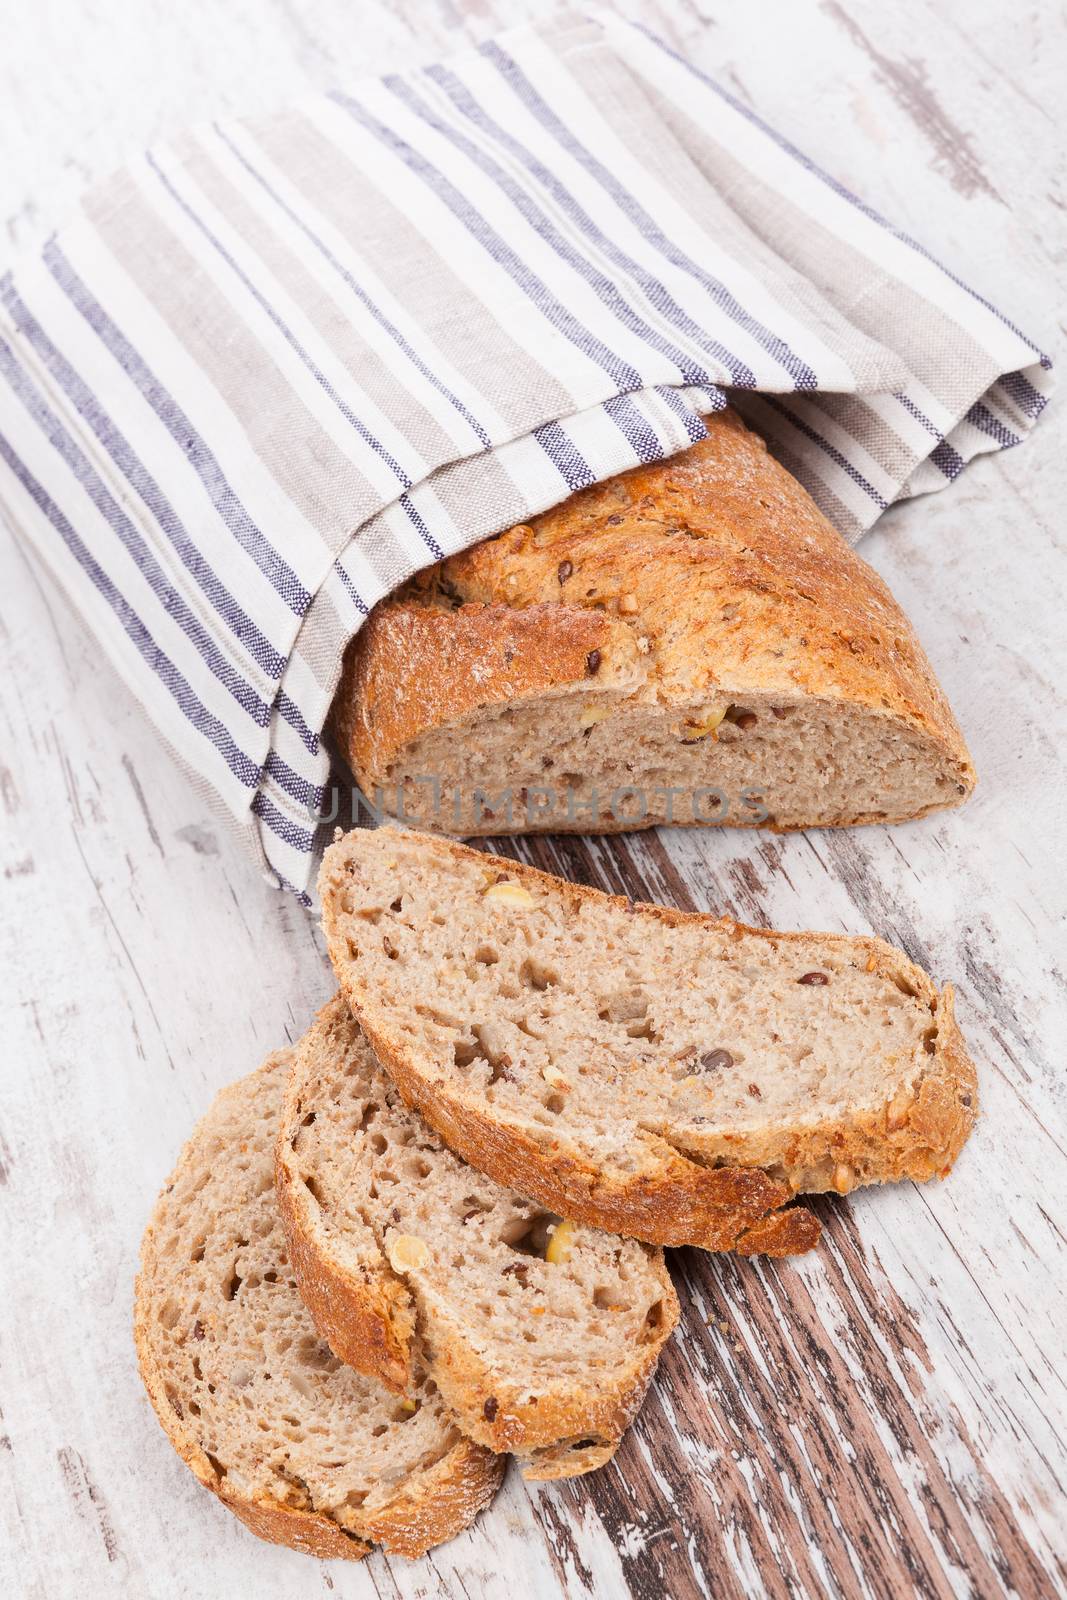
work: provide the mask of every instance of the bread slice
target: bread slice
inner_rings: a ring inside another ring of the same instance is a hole
[[[817,1220],[800,1206],[781,1209],[797,1191],[848,1191],[859,1185],[946,1174],[976,1115],[976,1077],[953,1018],[952,998],[901,953],[879,940],[820,934],[781,934],[610,896],[427,834],[385,828],[340,835],[325,856],[319,882],[327,942],[337,977],[355,1015],[403,1095],[469,1163],[563,1216],[653,1242],[782,1254],[807,1249],[818,1236]]]
[[[502,1477],[503,1460],[464,1437],[415,1356],[411,1402],[404,1403],[379,1384],[343,1366],[324,1344],[298,1294],[275,1202],[273,1163],[279,1116],[291,1064],[290,1052],[280,1052],[254,1074],[223,1091],[194,1131],[161,1195],[145,1234],[135,1308],[135,1338],[143,1379],[165,1433],[193,1473],[260,1537],[322,1557],[361,1558],[377,1543],[406,1556],[418,1555],[462,1530],[491,1499]]]
[[[277,1146],[277,1193],[299,1288],[321,1331],[338,1357],[405,1394],[412,1387],[416,1329],[423,1342],[427,1372],[467,1436],[495,1450],[517,1454],[529,1479],[573,1477],[610,1459],[643,1398],[663,1346],[678,1318],[678,1303],[660,1250],[588,1227],[571,1225],[485,1178],[451,1153],[423,1120],[406,1106],[339,996],[322,1011],[297,1049]]]
[[[800,828],[904,820],[959,803],[975,785],[974,769],[958,726],[910,625],[882,580],[840,537],[803,489],[731,412],[708,418],[709,437],[686,452],[587,488],[554,509],[429,569],[375,610],[348,650],[332,726],[364,793],[380,810],[437,831],[465,836],[542,831],[614,831],[663,823]]]

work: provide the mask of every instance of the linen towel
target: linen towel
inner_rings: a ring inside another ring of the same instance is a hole
[[[833,182],[718,86],[638,27],[600,15],[511,31],[448,62],[308,99],[272,116],[198,127],[97,187],[41,254],[0,279],[0,508],[45,561],[195,784],[222,808],[275,881],[305,896],[329,761],[321,736],[346,646],[376,602],[419,568],[547,508],[581,486],[688,446],[729,396],[847,537],[856,539],[892,501],[945,486],[976,454],[1017,444],[1040,414],[1050,385],[1049,362],[1024,335],[910,240]]]

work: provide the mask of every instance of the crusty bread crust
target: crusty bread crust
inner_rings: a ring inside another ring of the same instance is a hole
[[[667,708],[713,694],[804,697],[870,712],[920,736],[951,778],[947,798],[913,812],[812,816],[803,825],[838,826],[901,820],[962,801],[975,785],[973,764],[955,719],[910,624],[881,578],[846,544],[803,489],[731,411],[708,418],[708,439],[668,461],[643,466],[581,491],[552,510],[428,569],[377,608],[350,646],[333,710],[333,728],[365,795],[389,786],[391,769],[412,741],[437,728],[462,728],[483,709],[580,690],[589,680],[589,651],[597,651],[596,689],[638,694]],[[565,818],[451,831],[616,831],[650,825],[647,820],[617,821],[607,814],[598,822]],[[730,825],[770,827],[737,812]]]
[[[173,1448],[202,1484],[260,1538],[324,1559],[363,1559],[378,1543],[391,1552],[414,1558],[461,1532],[493,1497],[501,1481],[506,1461],[462,1436],[440,1460],[401,1488],[383,1507],[365,1517],[366,1540],[346,1530],[328,1515],[288,1505],[267,1495],[242,1496],[206,1454],[187,1418],[178,1412],[168,1398],[150,1332],[148,1283],[167,1230],[167,1198],[185,1167],[193,1161],[197,1129],[187,1144],[158,1201],[143,1238],[140,1271],[136,1280],[133,1331],[140,1372],[154,1411]],[[261,1070],[265,1072],[292,1054],[287,1050],[273,1054]],[[238,1083],[221,1092],[219,1100],[242,1087]]]
[[[421,1473],[414,1487],[402,1489],[390,1504],[365,1520],[369,1537],[388,1552],[415,1559],[469,1527],[480,1511],[490,1504],[502,1481],[507,1459],[493,1454],[468,1438],[461,1438],[434,1466]]]
[[[450,1085],[430,1064],[422,1063],[375,1005],[374,993],[361,982],[362,963],[349,957],[349,925],[341,901],[346,889],[359,882],[360,833],[339,837],[324,858],[319,884],[328,949],[339,981],[354,1014],[408,1103],[415,1106],[454,1151],[495,1179],[576,1220],[650,1242],[781,1256],[806,1250],[817,1242],[820,1224],[808,1210],[787,1204],[797,1192],[848,1191],[857,1185],[944,1176],[952,1166],[977,1116],[977,1076],[955,1022],[951,987],[940,993],[929,977],[884,940],[819,934],[822,950],[838,948],[923,1000],[931,1012],[929,1064],[912,1093],[871,1115],[855,1114],[809,1126],[770,1125],[758,1134],[689,1135],[684,1150],[654,1139],[655,1170],[616,1178],[556,1143],[538,1142],[497,1111]],[[430,857],[468,858],[489,875],[495,868],[539,898],[566,895],[572,907],[592,898],[665,927],[700,926],[743,937],[803,946],[813,935],[745,927],[732,920],[631,902],[441,838],[422,835],[419,847]]]
[[[577,1476],[607,1462],[640,1407],[664,1346],[679,1318],[679,1303],[661,1251],[650,1258],[663,1295],[659,1320],[608,1385],[603,1380],[567,1395],[531,1395],[521,1370],[508,1379],[493,1373],[458,1327],[452,1328],[438,1307],[431,1339],[424,1340],[429,1373],[466,1436],[496,1452],[511,1452],[522,1458],[524,1477],[536,1481]],[[358,1274],[336,1263],[306,1189],[294,1169],[291,1141],[306,1112],[305,1093],[309,1071],[315,1070],[309,1044],[345,1002],[339,996],[329,1002],[296,1051],[277,1139],[276,1190],[300,1292],[323,1336],[339,1358],[402,1394],[411,1386],[411,1342],[416,1328],[411,1294],[382,1251],[375,1265]]]
[[[977,1076],[954,1016],[954,990],[949,984],[939,993],[931,981],[890,946],[878,940],[851,940],[844,936],[823,936],[827,945],[842,943],[869,949],[869,958],[890,975],[906,970],[906,980],[913,981],[917,972],[924,981],[921,992],[929,1005],[936,1036],[928,1070],[918,1083],[915,1094],[874,1114],[852,1113],[846,1126],[830,1120],[801,1129],[771,1128],[759,1140],[746,1135],[743,1159],[786,1172],[797,1192],[847,1192],[863,1183],[936,1180],[948,1174],[977,1116]],[[716,1142],[715,1156],[724,1152],[730,1135],[721,1135]],[[778,938],[803,939],[804,935],[774,935]],[[766,931],[744,928],[747,933]]]
[[[292,1084],[280,1127],[276,1161],[276,1193],[291,1260],[302,1297],[314,1321],[337,1357],[357,1370],[375,1378],[395,1393],[406,1394],[412,1386],[411,1342],[416,1326],[409,1295],[401,1279],[387,1270],[358,1275],[337,1262],[323,1246],[307,1193],[295,1178],[286,1150],[293,1126],[290,1111],[300,1090]]]
[[[575,684],[591,680],[589,661],[594,652],[601,658],[595,677],[598,692],[613,688],[628,693],[644,676],[633,634],[625,624],[598,611],[562,604],[535,604],[521,610],[475,602],[453,611],[426,605],[386,603],[375,608],[357,638],[332,710],[333,730],[371,798],[375,783],[385,783],[389,761],[419,731],[460,722],[488,703],[538,697],[573,691]]]
[[[653,1175],[639,1175],[627,1182],[612,1181],[597,1167],[558,1150],[550,1153],[518,1129],[493,1117],[476,1104],[451,1095],[441,1081],[425,1078],[401,1042],[385,1031],[357,990],[341,978],[348,1000],[404,1098],[425,1117],[454,1151],[498,1182],[515,1188],[565,1217],[649,1242],[667,1245],[698,1245],[706,1250],[782,1256],[804,1252],[817,1242],[821,1227],[812,1213],[787,1203],[793,1199],[793,1189],[755,1167],[704,1168],[678,1154],[664,1141],[658,1141],[659,1163]]]
[[[431,1369],[445,1400],[454,1411],[465,1434],[494,1450],[511,1452],[520,1458],[524,1478],[535,1482],[576,1477],[605,1464],[614,1455],[623,1435],[638,1413],[657,1366],[662,1347],[678,1320],[679,1308],[667,1268],[660,1255],[656,1268],[664,1289],[665,1313],[661,1324],[647,1342],[634,1348],[630,1365],[611,1388],[590,1387],[570,1397],[544,1397],[532,1403],[518,1372],[512,1382],[503,1385],[477,1357],[467,1341],[450,1340]],[[486,1422],[486,1406],[496,1414],[493,1423]]]
[[[224,1505],[262,1539],[297,1549],[322,1559],[361,1559],[370,1553],[373,1546],[348,1533],[327,1516],[291,1507],[270,1498],[250,1499],[234,1494],[202,1449],[191,1429],[178,1417],[166,1396],[162,1374],[157,1364],[148,1331],[147,1314],[141,1303],[142,1275],[138,1276],[135,1300],[134,1339],[142,1380],[159,1422],[177,1454],[197,1477]],[[146,1234],[143,1253],[154,1249],[154,1240]]]

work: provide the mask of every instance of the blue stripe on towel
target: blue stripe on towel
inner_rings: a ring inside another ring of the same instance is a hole
[[[295,614],[302,617],[313,598],[284,559],[254,523],[227,481],[216,457],[186,413],[151,371],[146,362],[72,269],[55,240],[44,248],[43,258],[56,281],[121,366],[175,440],[202,483],[219,518]]]

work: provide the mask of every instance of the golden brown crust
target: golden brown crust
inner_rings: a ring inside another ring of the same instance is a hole
[[[636,644],[628,628],[600,612],[563,604],[536,604],[524,609],[478,603],[449,610],[388,602],[376,608],[350,648],[342,680],[331,714],[334,733],[369,795],[384,778],[389,758],[412,737],[412,708],[421,707],[422,727],[450,725],[491,703],[543,696],[587,679],[599,688],[633,688],[641,678]]]
[[[289,1506],[268,1497],[253,1499],[235,1494],[228,1486],[224,1476],[212,1463],[167,1396],[162,1375],[149,1338],[147,1317],[142,1304],[142,1275],[138,1276],[135,1294],[134,1339],[142,1381],[158,1419],[173,1448],[201,1483],[262,1539],[294,1548],[324,1559],[342,1558],[358,1560],[370,1553],[372,1546],[349,1534],[330,1517]],[[142,1247],[145,1259],[154,1245],[152,1225]]]
[[[179,1403],[171,1401],[150,1335],[150,1280],[159,1243],[164,1202],[191,1156],[191,1141],[183,1151],[147,1227],[142,1244],[141,1267],[135,1286],[133,1332],[141,1377],[153,1409],[174,1450],[203,1485],[260,1538],[324,1559],[362,1559],[378,1544],[403,1556],[416,1557],[461,1532],[493,1497],[504,1473],[505,1460],[461,1435],[434,1466],[422,1472],[378,1510],[365,1515],[362,1536],[347,1531],[330,1515],[289,1505],[270,1496],[238,1494],[221,1466],[206,1454]],[[262,1070],[267,1072],[291,1052],[283,1051],[269,1057]]]
[[[618,1447],[617,1440],[606,1445],[586,1440],[561,1443],[536,1452],[522,1467],[522,1475],[527,1481],[536,1482],[558,1481],[575,1477],[597,1470],[611,1461]]]
[[[663,1347],[678,1322],[680,1306],[661,1251],[649,1252],[662,1292],[657,1319],[610,1386],[595,1386],[568,1396],[532,1396],[520,1370],[510,1381],[494,1375],[459,1330],[451,1337],[440,1309],[432,1341],[422,1329],[429,1373],[465,1436],[495,1452],[512,1452],[528,1460],[524,1475],[532,1479],[572,1477],[609,1459],[641,1405]],[[357,1370],[379,1379],[401,1393],[411,1389],[410,1343],[416,1328],[411,1295],[382,1252],[376,1266],[358,1275],[339,1267],[322,1241],[315,1214],[288,1161],[286,1146],[302,1110],[302,1078],[297,1050],[279,1130],[275,1185],[301,1297],[336,1355]],[[337,996],[320,1016],[345,1003]],[[583,1451],[573,1448],[575,1441],[588,1444]]]
[[[391,1552],[413,1558],[457,1535],[492,1499],[504,1475],[507,1460],[463,1437],[431,1470],[420,1475],[417,1495],[402,1491],[388,1505],[365,1519],[369,1543],[342,1528],[331,1516],[286,1505],[268,1496],[250,1498],[234,1493],[178,1417],[165,1394],[162,1378],[154,1360],[143,1317],[135,1318],[135,1341],[142,1378],[155,1412],[174,1449],[200,1482],[259,1537],[323,1559],[363,1559],[378,1543]]]
[[[412,1386],[411,1338],[414,1332],[414,1316],[408,1294],[401,1280],[389,1272],[359,1274],[348,1271],[318,1247],[308,1199],[300,1190],[282,1151],[282,1142],[291,1126],[289,1114],[282,1115],[275,1171],[278,1205],[301,1298],[336,1356],[359,1371],[376,1379],[395,1393],[407,1394]]]
[[[324,930],[333,967],[351,1008],[406,1101],[418,1109],[452,1149],[500,1183],[515,1188],[564,1216],[652,1243],[781,1255],[803,1252],[817,1243],[821,1226],[810,1211],[787,1204],[797,1192],[846,1191],[858,1185],[946,1175],[977,1117],[977,1076],[954,1019],[952,987],[939,994],[931,978],[884,941],[829,934],[819,936],[824,949],[838,948],[925,999],[930,1006],[929,1065],[912,1098],[880,1109],[875,1115],[856,1114],[814,1125],[772,1127],[759,1136],[687,1136],[685,1150],[651,1136],[656,1168],[617,1179],[559,1147],[539,1143],[503,1117],[420,1070],[403,1038],[390,1032],[358,985],[358,964],[348,961],[347,937],[330,877],[337,872],[352,883],[343,864],[353,834],[327,851],[319,878]],[[746,927],[730,919],[642,904],[552,877],[524,864],[479,852],[452,841],[425,837],[425,848],[475,860],[481,872],[498,868],[537,897],[563,892],[575,904],[595,898],[671,927],[695,925],[782,944],[805,944],[812,935]]]
[[[689,704],[707,694],[805,696],[850,705],[897,720],[929,742],[954,779],[953,804],[973,789],[974,771],[961,732],[910,625],[882,580],[841,538],[803,489],[732,412],[708,418],[708,438],[672,459],[643,466],[581,491],[552,510],[426,570],[376,611],[350,647],[334,711],[337,735],[365,792],[387,783],[390,766],[412,740],[435,728],[458,724],[482,707],[562,691],[585,681],[588,649],[600,649],[599,690],[616,669],[619,683],[664,705]],[[828,820],[844,824],[873,819],[849,815]]]
[[[954,994],[950,984],[940,994],[929,978],[881,940],[852,940],[842,936],[824,936],[827,943],[848,944],[866,956],[872,970],[879,967],[891,981],[908,982],[930,1007],[931,1024],[927,1046],[931,1065],[910,1092],[870,1113],[855,1111],[846,1121],[829,1119],[800,1128],[772,1127],[757,1136],[718,1134],[704,1143],[694,1135],[689,1146],[697,1160],[739,1160],[783,1172],[795,1193],[833,1192],[843,1194],[863,1185],[911,1180],[921,1182],[946,1177],[968,1136],[977,1115],[978,1078],[954,1017]],[[776,939],[796,939],[804,935],[778,935]]]
[[[411,1062],[402,1043],[380,1029],[349,985],[346,990],[350,1005],[407,1102],[419,1110],[454,1151],[501,1184],[513,1187],[563,1216],[648,1242],[670,1246],[692,1244],[711,1251],[744,1250],[750,1230],[756,1225],[772,1247],[768,1254],[785,1255],[808,1249],[817,1242],[820,1230],[816,1217],[796,1206],[770,1231],[765,1219],[793,1199],[793,1189],[757,1168],[725,1167],[710,1169],[677,1153],[666,1141],[650,1136],[649,1147],[658,1158],[654,1173],[617,1181],[589,1162],[579,1160],[560,1149],[551,1152],[518,1129],[449,1094],[443,1084],[428,1082]]]
[[[226,1507],[235,1515],[260,1539],[292,1548],[320,1559],[342,1559],[359,1560],[370,1554],[374,1546],[348,1533],[329,1517],[289,1507],[275,1501],[257,1501],[245,1500],[225,1492],[221,1486],[209,1485]]]
[[[451,1538],[469,1526],[477,1514],[491,1502],[506,1471],[506,1459],[465,1438],[460,1438],[450,1451],[430,1470],[419,1475],[418,1493],[403,1491],[381,1510],[366,1518],[367,1533],[388,1552],[414,1558]]]
[[[421,1476],[419,1496],[401,1494],[381,1511],[366,1519],[370,1543],[348,1532],[328,1516],[291,1507],[270,1499],[248,1500],[228,1492],[224,1483],[206,1483],[225,1505],[261,1539],[293,1548],[321,1559],[362,1559],[378,1545],[391,1553],[414,1559],[461,1532],[494,1497],[506,1468],[506,1460],[463,1439],[431,1471]]]
[[[520,1371],[511,1382],[494,1376],[464,1339],[439,1339],[431,1356],[430,1371],[465,1435],[495,1451],[514,1453],[524,1461],[524,1476],[531,1480],[573,1477],[609,1460],[641,1406],[664,1344],[675,1328],[681,1311],[662,1253],[656,1253],[655,1266],[664,1293],[659,1318],[633,1353],[629,1368],[608,1387],[593,1386],[567,1398],[543,1395],[532,1399]]]

